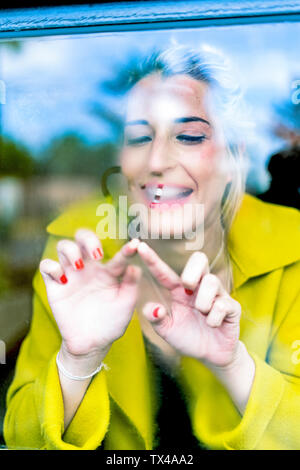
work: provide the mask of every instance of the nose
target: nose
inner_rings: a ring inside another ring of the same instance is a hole
[[[156,141],[154,140],[152,144],[150,152],[148,156],[147,166],[150,173],[154,175],[162,174],[166,171],[176,166],[176,160],[172,157],[170,149],[167,142],[162,141]]]

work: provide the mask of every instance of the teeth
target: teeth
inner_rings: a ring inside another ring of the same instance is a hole
[[[164,186],[164,188],[152,187],[146,187],[145,190],[148,199],[150,200],[159,199],[160,201],[165,200],[176,199],[184,197],[186,197],[190,194],[191,194],[193,190],[189,188],[184,188],[168,187]]]

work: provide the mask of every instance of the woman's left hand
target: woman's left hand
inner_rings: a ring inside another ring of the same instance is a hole
[[[210,273],[208,260],[204,252],[196,252],[191,255],[180,277],[145,243],[141,242],[138,248],[139,254],[158,283],[169,291],[171,300],[171,308],[169,314],[163,305],[151,302],[145,305],[143,311],[145,316],[151,323],[155,331],[159,335],[176,350],[179,354],[196,358],[209,365],[224,368],[234,363],[239,349],[239,327],[241,312],[241,305],[228,294],[218,277]]]

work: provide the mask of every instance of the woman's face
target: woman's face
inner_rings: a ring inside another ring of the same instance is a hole
[[[186,75],[178,75],[164,79],[157,73],[140,80],[129,93],[124,135],[124,142],[121,152],[121,162],[122,170],[128,181],[132,200],[144,205],[146,209],[141,219],[147,226],[149,231],[161,233],[172,220],[171,235],[182,231],[186,233],[194,230],[199,222],[196,215],[196,207],[202,207],[206,226],[220,218],[220,206],[225,187],[229,180],[228,171],[226,167],[226,153],[220,125],[210,109],[209,103],[210,91],[207,85]]]

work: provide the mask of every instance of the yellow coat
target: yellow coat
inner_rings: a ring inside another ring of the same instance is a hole
[[[300,449],[300,211],[264,203],[249,195],[245,195],[242,205],[231,229],[228,245],[233,267],[234,288],[231,294],[242,305],[241,338],[255,362],[256,368],[255,378],[245,413],[242,418],[226,391],[209,370],[193,358],[182,356],[179,383],[184,392],[193,432],[198,439],[210,449]],[[101,445],[107,450],[130,449],[152,449],[157,405],[151,364],[146,353],[139,321],[136,312],[124,336],[114,343],[105,360],[110,370],[103,369],[92,381],[67,431],[63,436],[64,416],[62,396],[55,358],[60,346],[60,335],[48,304],[43,281],[38,271],[34,278],[33,318],[30,331],[22,345],[17,363],[15,376],[8,392],[4,431],[5,440],[9,447],[56,449],[94,449]],[[48,226],[49,237],[43,257],[57,259],[56,244],[61,237],[72,237],[78,227],[87,227],[95,230],[99,220],[96,216],[96,208],[100,201],[96,199],[71,208]],[[120,242],[105,240],[103,244],[106,260],[115,253]]]

